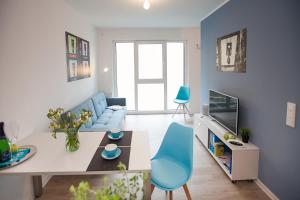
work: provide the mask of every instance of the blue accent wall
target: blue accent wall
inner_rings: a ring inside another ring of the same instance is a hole
[[[240,127],[250,127],[252,131],[250,141],[260,147],[259,179],[280,199],[289,200],[300,199],[300,113],[297,111],[296,128],[290,128],[285,125],[286,109],[287,101],[295,102],[300,110],[300,0],[232,0],[201,22],[201,97],[202,103],[208,103],[208,89],[215,89],[240,98]],[[242,29],[247,27],[247,56],[246,73],[220,72],[216,70],[216,42],[217,38]]]

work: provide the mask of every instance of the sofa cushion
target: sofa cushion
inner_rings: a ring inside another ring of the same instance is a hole
[[[122,126],[124,117],[124,115],[113,114],[113,115],[110,119],[107,124],[108,127],[113,128],[120,128],[121,130]]]
[[[101,116],[110,117],[112,117],[114,111],[113,111],[109,109],[105,109]]]
[[[109,109],[105,109],[105,110],[101,116],[99,117],[95,123],[96,124],[102,124],[106,125],[110,123],[111,119],[113,121],[115,120],[111,118],[116,118],[118,120],[122,121],[124,117],[126,114],[126,110],[122,109],[124,110],[113,111]]]
[[[99,131],[107,131],[108,129],[106,125],[102,124],[94,124],[94,126],[93,124],[91,128],[96,130]]]
[[[100,117],[105,109],[106,109],[107,105],[106,98],[104,94],[105,93],[100,92],[98,93],[92,97],[92,99],[96,113],[97,117]]]
[[[112,117],[116,116],[117,115],[121,115],[122,117],[122,118],[127,114],[127,110],[125,109],[120,109],[122,110],[117,110],[113,112],[113,116]]]
[[[92,112],[92,114],[91,118],[93,123],[97,120],[97,115],[95,110],[94,105],[92,101],[93,100],[88,100],[87,106],[89,107],[86,109]]]
[[[124,117],[126,114],[126,110],[122,110],[114,111],[107,109],[103,112],[103,113],[97,120],[93,125],[91,128],[99,129],[104,128],[106,128],[102,130],[104,131],[108,130],[112,128],[117,128],[121,129],[122,127]]]
[[[104,124],[105,125],[109,122],[110,118],[110,117],[101,116],[100,119],[99,117],[95,123],[96,124]]]
[[[91,111],[92,113],[91,119],[89,119],[89,120],[84,126],[88,128],[90,128],[95,121],[96,123],[97,118],[93,103],[91,99],[89,99],[71,110],[70,111],[74,113],[79,117],[80,113],[83,109]]]

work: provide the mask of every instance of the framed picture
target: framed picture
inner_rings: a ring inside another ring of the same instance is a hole
[[[77,50],[77,40],[75,36],[69,35],[68,38],[68,53],[71,54],[76,54]]]
[[[216,63],[217,69],[218,71],[229,72],[246,72],[246,47],[247,29],[242,29],[242,30],[235,32],[219,38],[217,39],[216,56]]]
[[[90,56],[89,43],[88,41],[74,35],[70,33],[66,32],[65,34],[66,38],[66,56],[67,66],[68,82],[77,80],[87,78],[91,76],[90,71]]]
[[[78,65],[77,60],[75,60],[69,59],[69,65],[68,63],[69,70],[68,68],[70,78],[72,78],[77,77],[78,71],[77,73],[78,67]]]

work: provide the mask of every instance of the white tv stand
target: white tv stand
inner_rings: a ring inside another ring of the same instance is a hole
[[[233,182],[240,180],[253,180],[257,179],[258,175],[259,153],[259,148],[253,144],[249,143],[244,143],[238,139],[243,146],[239,146],[231,144],[223,137],[225,133],[229,133],[229,131],[224,128],[215,121],[209,117],[201,114],[194,114],[194,132],[196,136],[211,155],[216,161],[231,180]],[[214,154],[210,148],[211,141],[210,137],[216,137],[223,143],[226,148],[228,152],[227,157],[222,155],[223,161],[218,157]],[[224,158],[231,161],[230,167],[224,164]]]

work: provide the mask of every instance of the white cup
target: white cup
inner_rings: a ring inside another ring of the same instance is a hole
[[[110,131],[113,138],[118,138],[120,134],[120,129],[116,128],[112,128]]]
[[[115,144],[109,144],[105,146],[105,150],[108,156],[110,156],[110,157],[115,155],[116,151],[117,151],[117,147],[119,147]]]

